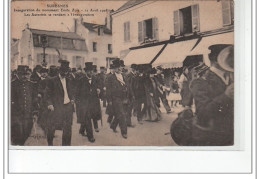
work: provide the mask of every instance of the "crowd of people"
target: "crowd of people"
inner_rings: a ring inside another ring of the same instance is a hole
[[[101,67],[98,74],[97,66],[90,62],[86,62],[84,68],[70,68],[67,60],[59,59],[60,66],[51,66],[47,69],[45,66],[37,65],[32,71],[28,66],[20,65],[11,73],[11,139],[12,145],[23,145],[30,135],[33,123],[37,120],[38,123],[44,131],[47,139],[48,145],[52,146],[55,130],[62,130],[62,145],[67,146],[71,144],[73,113],[75,112],[77,117],[77,121],[80,125],[79,134],[88,138],[89,142],[95,142],[94,131],[99,132],[98,120],[102,122],[101,104],[106,108],[107,120],[112,131],[116,133],[119,126],[122,137],[127,140],[127,127],[135,127],[132,123],[132,119],[136,118],[139,124],[142,125],[144,120],[153,122],[160,121],[162,117],[160,109],[162,103],[167,113],[171,113],[171,108],[178,104],[186,108],[190,108],[195,100],[196,114],[199,117],[198,124],[201,128],[213,128],[217,126],[217,130],[220,129],[220,133],[214,131],[212,135],[208,133],[199,134],[198,139],[193,138],[189,145],[212,145],[204,135],[221,141],[225,138],[225,144],[229,144],[233,137],[233,120],[231,120],[233,112],[233,84],[231,77],[227,83],[223,75],[229,70],[220,68],[217,58],[220,53],[226,46],[220,46],[210,47],[212,51],[208,58],[212,61],[210,69],[204,63],[191,61],[184,63],[182,68],[164,69],[160,66],[154,67],[150,64],[132,64],[130,68],[126,68],[123,60],[115,58],[109,68]],[[168,102],[171,101],[171,107]],[[203,138],[204,143],[200,141]],[[221,140],[218,135],[222,136]]]
[[[127,139],[127,127],[135,127],[132,123],[132,118],[135,117],[141,126],[144,120],[153,122],[161,120],[160,99],[168,114],[171,113],[171,108],[168,103],[167,97],[170,92],[169,84],[165,84],[164,71],[161,67],[153,68],[151,64],[132,64],[129,69],[125,68],[124,61],[115,57],[108,71],[105,67],[100,67],[99,74],[96,66],[91,62],[85,62],[85,68],[70,68],[68,60],[59,60],[61,66],[51,66],[47,68],[38,64],[32,71],[28,66],[20,65],[11,73],[11,99],[12,103],[11,110],[11,139],[13,145],[23,145],[29,136],[33,123],[33,119],[37,119],[38,123],[44,131],[47,137],[48,145],[53,145],[53,141],[55,130],[63,130],[62,145],[71,145],[71,133],[73,112],[75,112],[77,117],[77,121],[80,125],[79,134],[87,137],[90,142],[95,142],[94,132],[99,132],[98,120],[102,122],[101,102],[103,107],[106,107],[107,120],[113,132],[117,132],[118,124],[123,138]]]

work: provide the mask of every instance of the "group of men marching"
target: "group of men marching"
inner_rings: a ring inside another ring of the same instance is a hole
[[[62,145],[65,146],[71,145],[73,113],[76,112],[77,117],[77,121],[80,125],[79,133],[88,138],[89,142],[95,142],[93,131],[99,132],[98,122],[100,119],[102,125],[102,114],[100,101],[102,101],[102,106],[106,108],[107,120],[113,132],[117,132],[117,126],[119,125],[122,137],[127,139],[127,127],[134,127],[131,120],[132,114],[137,117],[139,124],[143,124],[144,108],[146,101],[145,85],[143,75],[143,71],[147,68],[147,64],[140,65],[132,64],[129,71],[125,69],[124,61],[116,57],[110,66],[110,73],[106,74],[106,67],[100,67],[100,73],[97,73],[97,67],[91,62],[86,62],[83,70],[69,67],[69,62],[65,60],[59,60],[60,66],[58,67],[52,66],[48,69],[39,65],[36,66],[32,73],[28,66],[19,65],[16,71],[12,73],[11,92],[11,140],[13,145],[24,145],[30,134],[34,120],[38,119],[38,122],[46,134],[48,145],[53,145],[53,141],[55,130],[62,130]],[[165,95],[163,92],[157,95],[161,100],[167,112],[171,112]],[[160,68],[158,68],[156,77],[162,89],[164,83]]]

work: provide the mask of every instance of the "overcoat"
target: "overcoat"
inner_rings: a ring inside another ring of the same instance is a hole
[[[78,85],[76,92],[76,94],[79,106],[79,116],[77,122],[80,123],[84,123],[86,119],[85,118],[87,117],[91,119],[95,119],[100,120],[101,118],[101,109],[100,105],[99,96],[97,92],[98,87],[98,83],[97,78],[93,76],[90,82],[86,76],[84,76],[79,80]]]
[[[64,104],[64,92],[62,84],[59,76],[54,76],[56,77],[53,77],[48,80],[46,92],[46,98],[47,106],[52,105],[54,106],[54,111],[50,113],[49,119],[52,124],[55,125],[55,126],[58,131],[62,125],[63,120],[64,116],[63,110]],[[74,91],[70,81],[66,76],[65,81],[66,79],[66,84],[68,96],[70,100],[74,100]],[[70,121],[67,121],[71,126],[72,124],[72,116]],[[71,116],[73,107],[71,104]]]
[[[215,73],[210,70],[208,70],[204,76],[192,81],[190,87],[192,93],[194,97],[196,109],[197,120],[197,124],[193,131],[193,139],[196,145],[232,145],[234,141],[234,101],[230,98],[225,95],[225,91],[227,87],[221,79]]]

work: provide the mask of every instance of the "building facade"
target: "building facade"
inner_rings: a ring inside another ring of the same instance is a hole
[[[197,0],[193,1],[150,1],[144,0],[136,1],[130,0],[116,11],[112,13],[113,23],[113,44],[114,48],[113,55],[117,56],[125,60],[126,63],[137,63],[140,61],[160,65],[164,64],[177,63],[181,62],[186,56],[193,55],[202,55],[207,62],[208,46],[219,43],[223,43],[234,44],[234,8],[233,1],[225,0],[201,1]]]
[[[23,30],[19,45],[19,56],[18,65],[27,65],[31,68],[34,68],[37,64],[42,64],[44,55],[43,50],[42,36],[46,37],[45,59],[47,63],[47,66],[54,65],[58,65],[58,61],[60,58],[68,60],[70,63],[70,67],[79,67],[83,66],[85,61],[87,57],[87,51],[85,39],[81,37],[75,33],[69,32],[49,31],[36,29],[32,29],[28,27]]]
[[[20,43],[19,39],[11,39],[11,55],[10,53],[11,59],[11,70],[13,70],[17,68],[19,59],[19,54],[20,56],[19,51],[20,51],[19,48],[20,47],[19,44]]]
[[[109,62],[109,58],[113,57],[112,34],[112,29],[110,16],[107,16],[110,18],[106,18],[103,25],[85,22],[84,23],[82,18],[74,19],[75,20],[74,25],[74,32],[86,40],[87,48],[88,52],[87,56],[86,61],[91,62],[98,67],[102,66],[107,67]]]

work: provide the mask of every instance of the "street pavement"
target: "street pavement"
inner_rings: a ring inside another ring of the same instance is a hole
[[[107,122],[107,116],[105,113],[105,108],[102,107],[102,115],[103,125],[101,125],[101,121],[98,121],[99,127],[99,132],[94,132],[94,138],[97,140],[93,143],[90,143],[87,137],[80,134],[79,133],[80,124],[77,123],[76,115],[74,113],[72,129],[72,138],[71,145],[74,146],[176,146],[176,143],[172,139],[170,133],[170,128],[172,123],[177,117],[178,111],[179,113],[182,109],[181,105],[176,107],[172,108],[172,113],[167,114],[165,110],[161,107],[162,115],[162,120],[157,122],[153,122],[143,121],[143,125],[138,123],[136,117],[132,117],[132,123],[135,127],[134,128],[128,127],[128,138],[124,139],[121,135],[119,125],[117,128],[118,133],[114,133]],[[47,146],[47,141],[43,133],[40,128],[36,126],[32,131],[32,134],[35,137],[29,137],[25,144],[27,146]],[[55,133],[55,137],[53,142],[54,146],[61,146],[62,142],[62,131],[56,130]],[[33,134],[34,133],[39,134],[37,139]]]

